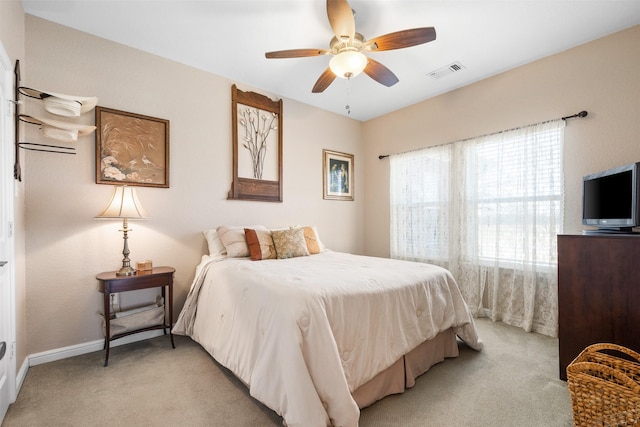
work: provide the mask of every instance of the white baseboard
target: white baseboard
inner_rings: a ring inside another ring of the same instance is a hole
[[[24,381],[26,377],[29,367],[29,357],[25,358],[22,365],[17,373],[16,378],[16,391],[15,396],[17,397]]]
[[[29,355],[29,366],[34,366],[50,362],[84,354],[103,350],[104,339],[89,342],[47,351]],[[153,330],[131,335],[112,341],[111,348],[163,335],[163,330]]]
[[[29,367],[51,362],[75,356],[103,350],[104,339],[94,341],[47,351],[30,355],[25,360],[16,375],[16,396],[18,395],[29,370]],[[163,330],[154,330],[127,336],[112,342],[110,347],[115,347],[163,335]]]
[[[104,339],[94,341],[47,351],[30,355],[25,360],[16,375],[16,396],[18,395],[29,370],[29,367],[51,362],[75,356],[103,350]],[[163,335],[163,330],[153,330],[127,336],[111,342],[111,347],[115,347]]]
[[[16,375],[16,388],[15,397],[20,391],[28,372],[29,367],[88,353],[103,350],[104,340],[98,340],[90,342],[56,349],[30,355],[26,358]],[[163,335],[163,330],[155,330],[127,336],[112,342],[111,347],[119,346]]]

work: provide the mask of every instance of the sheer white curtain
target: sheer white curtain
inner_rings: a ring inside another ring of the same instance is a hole
[[[562,153],[563,149],[564,121],[557,120],[435,147],[390,156],[391,257],[444,265],[453,273],[469,306],[476,316],[487,316],[524,329],[557,336],[557,262],[556,235],[562,231],[563,205]]]

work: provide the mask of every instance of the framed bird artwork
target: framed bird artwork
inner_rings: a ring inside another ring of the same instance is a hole
[[[113,184],[169,188],[169,120],[163,119],[97,106],[95,110],[96,138],[96,184]]]

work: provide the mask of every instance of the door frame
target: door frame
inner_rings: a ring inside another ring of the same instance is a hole
[[[6,114],[1,118],[3,125],[1,129],[0,142],[0,184],[3,189],[4,198],[1,202],[0,208],[5,210],[6,223],[0,225],[5,228],[7,239],[6,257],[8,262],[3,268],[8,268],[7,275],[7,290],[8,298],[0,299],[0,313],[5,313],[5,330],[7,346],[5,357],[8,357],[7,381],[9,405],[15,401],[17,392],[16,386],[15,315],[15,265],[16,261],[15,250],[15,183],[13,178],[14,148],[14,116],[17,106],[13,101],[15,70],[0,39],[0,82],[5,99]],[[0,424],[6,413],[0,413]]]

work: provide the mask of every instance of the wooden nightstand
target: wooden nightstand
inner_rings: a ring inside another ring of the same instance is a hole
[[[173,276],[175,269],[171,267],[156,267],[149,271],[138,271],[136,275],[130,276],[117,276],[115,272],[106,272],[98,274],[96,278],[99,282],[99,292],[104,293],[105,336],[104,349],[106,350],[104,366],[108,365],[110,342],[128,335],[151,330],[162,329],[165,335],[168,327],[172,346],[175,349],[175,345],[171,331],[173,319]],[[161,287],[162,296],[165,302],[165,309],[163,321],[159,324],[117,334],[111,337],[110,328],[111,317],[110,306],[110,294],[115,293],[145,289]],[[168,298],[165,297],[165,287],[168,288]],[[167,318],[166,307],[168,307],[168,323]]]

